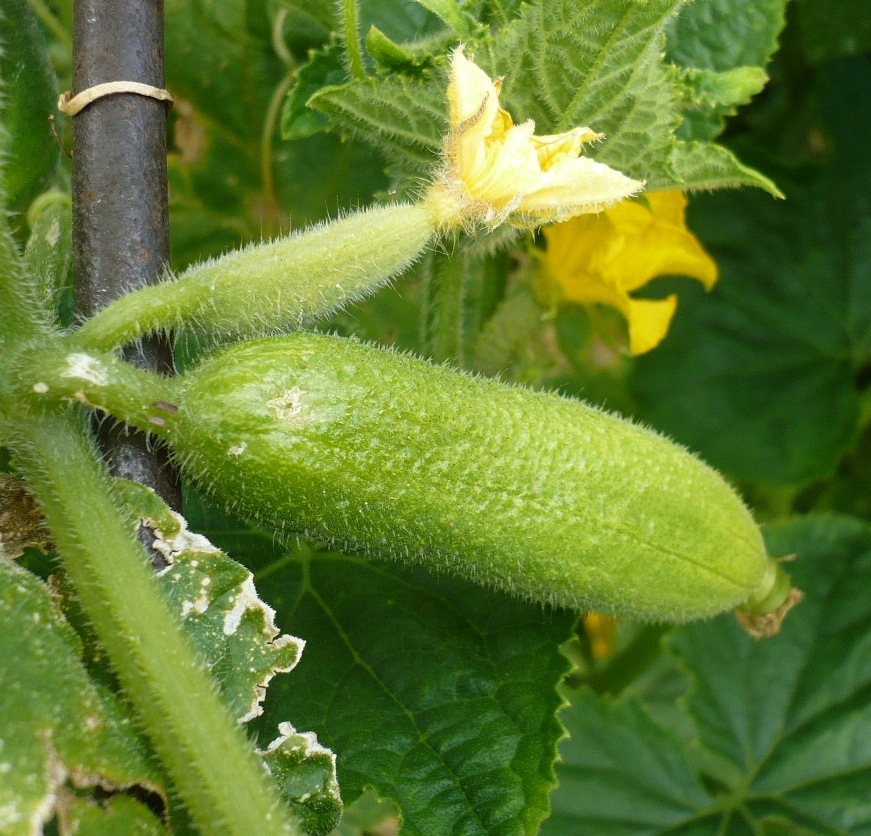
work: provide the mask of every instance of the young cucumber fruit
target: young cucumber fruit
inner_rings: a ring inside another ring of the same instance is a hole
[[[766,551],[759,531],[745,506],[719,475],[683,449],[651,431],[578,402],[469,376],[404,355],[325,335],[299,334],[238,344],[208,358],[179,380],[179,410],[166,434],[190,474],[215,497],[248,517],[368,555],[422,562],[536,601],[633,617],[679,621],[708,616],[736,606],[760,615],[779,609],[790,592],[790,582]]]

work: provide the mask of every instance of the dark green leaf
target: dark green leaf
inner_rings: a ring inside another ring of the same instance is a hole
[[[310,52],[308,62],[297,69],[295,76],[295,82],[284,103],[281,120],[281,130],[282,138],[290,140],[303,138],[327,129],[329,124],[325,115],[308,107],[307,102],[319,89],[325,86],[339,84],[347,80],[347,74],[341,45],[334,39],[322,50]]]
[[[784,187],[788,200],[778,203],[758,193],[744,192],[699,197],[691,208],[690,223],[721,266],[721,280],[709,296],[694,289],[680,291],[683,298],[669,337],[660,348],[637,361],[632,384],[643,417],[697,451],[716,466],[744,480],[792,484],[831,472],[841,454],[854,443],[859,413],[855,374],[871,357],[871,212],[871,163],[866,152],[871,135],[871,62],[859,57],[822,71],[818,82],[819,108],[812,129],[824,144],[816,159],[797,171],[775,170],[775,177]]]
[[[157,574],[171,603],[178,608],[189,636],[219,683],[222,693],[240,722],[248,722],[262,713],[261,705],[273,676],[293,670],[302,652],[305,642],[277,630],[274,611],[259,598],[249,571],[210,543],[205,537],[190,532],[183,517],[174,513],[149,490],[128,482],[120,483],[137,511],[141,521],[155,536],[152,546],[169,564]],[[336,825],[343,806],[335,773],[335,758],[329,750],[320,745],[312,732],[298,733],[285,716],[277,725],[279,734],[261,754],[278,781],[282,791],[310,834],[326,834]]]
[[[82,664],[80,642],[43,582],[17,565],[0,558],[0,659],[0,716],[2,723],[0,754],[0,831],[11,836],[30,834],[54,816],[59,795],[67,785],[93,794],[97,789],[119,792],[135,786],[163,796],[162,779],[125,706],[113,695],[90,680]]]
[[[336,759],[332,752],[319,744],[313,732],[298,733],[290,723],[281,723],[279,727],[279,736],[273,740],[262,754],[264,762],[278,783],[284,796],[288,799],[307,834],[326,834],[331,832],[338,823],[342,813],[342,804],[336,774]]]
[[[866,4],[849,0],[796,0],[794,10],[803,45],[808,58],[815,63],[831,58],[871,51],[871,15]]]
[[[297,228],[370,200],[373,192],[385,185],[380,157],[356,143],[340,143],[337,137],[318,135],[290,143],[280,141],[280,108],[294,75],[273,50],[271,26],[262,5],[254,0],[226,0],[222,2],[170,0],[166,10],[167,50],[167,84],[178,100],[173,115],[173,152],[169,161],[172,252],[176,269],[251,240],[272,236],[291,227]]]
[[[692,67],[723,72],[738,67],[764,67],[777,47],[777,38],[784,25],[785,0],[698,0],[685,6],[668,27],[667,53],[670,60],[683,67]]]
[[[489,593],[465,583],[336,555],[301,554],[282,570],[258,574],[258,585],[278,606],[280,615],[306,636],[307,649],[291,686],[272,685],[266,708],[265,723],[291,715],[337,752],[342,792],[352,801],[368,786],[399,805],[406,834],[465,833],[532,833],[546,812],[555,744],[561,732],[553,715],[560,702],[555,687],[568,665],[556,647],[569,636],[574,617],[564,612],[544,613],[540,608]]]
[[[272,4],[285,15],[282,29],[284,37],[292,47],[309,47],[323,43],[336,28],[336,0],[272,0]]]
[[[393,41],[399,44],[407,44],[439,33],[445,28],[441,20],[416,0],[360,0],[360,30],[364,35],[373,25]]]
[[[690,74],[701,72],[708,88],[713,84],[721,88],[713,101],[709,90],[698,90],[696,83],[690,88],[684,108],[685,121],[679,134],[686,140],[709,140],[722,133],[726,117],[736,114],[736,105],[745,104],[760,89],[766,77],[763,71],[778,46],[778,36],[784,25],[784,7],[787,0],[766,0],[750,3],[745,0],[700,0],[687,5],[668,28],[667,57]],[[743,83],[736,85],[735,73],[744,73]]]
[[[739,67],[732,70],[720,72],[702,69],[690,68],[682,70],[678,76],[680,83],[680,95],[683,101],[684,122],[680,129],[680,135],[687,140],[710,140],[720,134],[725,126],[725,117],[736,114],[738,105],[747,104],[754,95],[761,91],[767,81],[767,76],[762,69],[755,67]]]
[[[154,813],[141,802],[130,796],[116,794],[102,803],[75,797],[64,800],[62,833],[78,836],[119,836],[119,834],[129,834],[133,836],[157,836],[168,832]]]
[[[778,637],[752,640],[729,614],[709,623],[679,627],[667,641],[692,682],[686,701],[697,735],[693,742],[658,723],[635,695],[613,703],[581,691],[562,715],[572,737],[561,746],[560,788],[553,796],[554,817],[542,829],[547,836],[593,832],[600,834],[722,834],[769,833],[858,834],[867,832],[871,819],[866,783],[871,772],[871,598],[871,528],[850,518],[817,516],[779,525],[768,532],[767,541],[772,554],[798,554],[789,571],[807,596],[787,617]]]
[[[52,134],[48,116],[56,113],[57,83],[48,54],[44,35],[35,14],[26,0],[5,0],[0,19],[0,116],[7,133],[0,132],[0,157],[8,157],[4,176],[8,211],[22,214],[36,196],[50,187],[54,178],[59,157],[58,144]],[[13,226],[17,231],[21,226],[21,221],[13,218]]]

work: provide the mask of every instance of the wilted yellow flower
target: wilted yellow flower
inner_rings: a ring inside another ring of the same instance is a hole
[[[646,202],[626,201],[598,215],[578,217],[545,230],[547,245],[545,260],[547,278],[559,288],[563,300],[580,303],[600,303],[614,307],[622,313],[628,324],[631,355],[639,355],[656,347],[666,335],[677,304],[676,294],[661,300],[634,299],[629,294],[659,275],[678,274],[698,279],[710,290],[718,276],[717,265],[694,235],[687,229],[685,219],[686,197],[681,191],[646,192]]]
[[[449,226],[470,223],[483,223],[494,227],[505,221],[532,226],[567,219],[582,213],[597,212],[643,189],[643,183],[633,180],[601,163],[579,156],[583,144],[602,137],[587,127],[579,127],[559,135],[535,136],[532,120],[515,126],[511,117],[499,104],[500,80],[494,81],[463,54],[463,46],[453,52],[449,93],[451,129],[444,146],[445,170],[430,194],[442,222]]]

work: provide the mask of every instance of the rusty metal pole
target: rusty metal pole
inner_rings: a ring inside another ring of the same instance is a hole
[[[87,317],[126,292],[159,281],[169,261],[166,156],[166,103],[129,92],[97,99],[73,118],[73,257],[76,279],[75,303],[78,315]],[[74,0],[73,94],[107,81],[136,81],[160,88],[164,87],[163,0]],[[98,430],[111,473],[150,486],[174,508],[180,507],[179,480],[162,446],[147,444],[144,436],[105,421]],[[147,339],[127,349],[124,357],[139,367],[170,375],[173,369],[171,348],[165,337]]]

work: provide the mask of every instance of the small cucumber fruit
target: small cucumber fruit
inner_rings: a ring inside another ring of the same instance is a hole
[[[298,333],[238,344],[208,358],[179,380],[179,411],[165,434],[189,473],[216,498],[248,517],[368,555],[418,561],[539,602],[632,617],[679,621],[708,616],[736,606],[762,615],[779,609],[791,591],[781,566],[768,557],[759,531],[746,507],[718,474],[682,448],[651,431],[576,401],[470,376],[405,355],[329,336]]]

